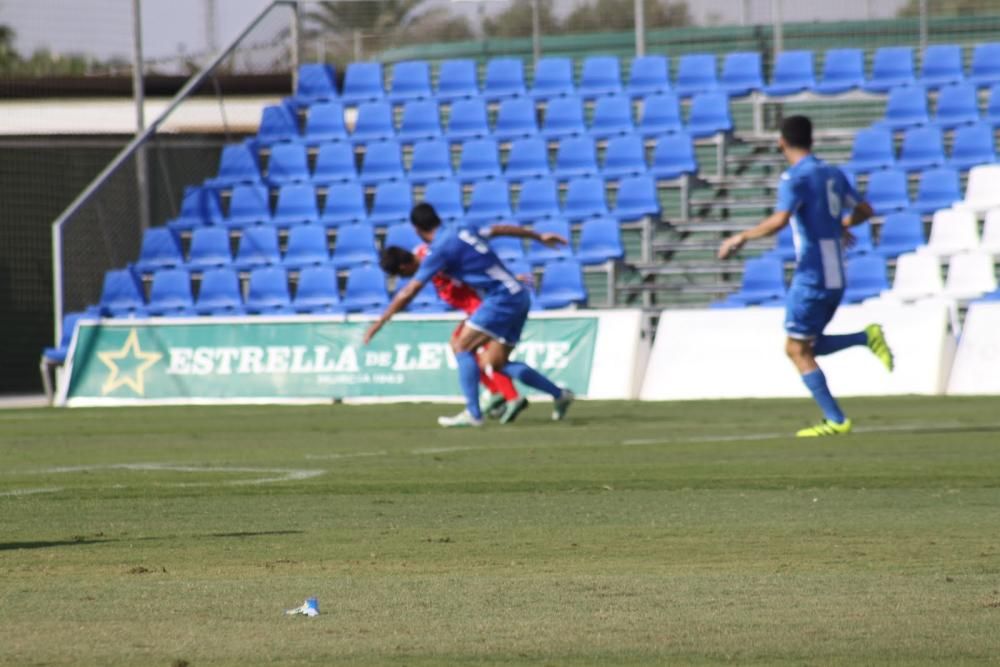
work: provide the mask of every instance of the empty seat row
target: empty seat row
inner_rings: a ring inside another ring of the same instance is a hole
[[[900,130],[915,126],[933,124],[946,130],[982,121],[994,127],[1000,126],[1000,84],[994,84],[989,90],[985,112],[980,112],[979,93],[976,87],[967,81],[942,87],[937,94],[936,112],[932,118],[929,112],[928,94],[922,87],[899,86],[889,90],[884,116],[880,124],[893,130]]]
[[[920,175],[916,198],[911,201],[909,193],[909,180],[904,170],[894,168],[872,172],[869,176],[865,191],[865,198],[878,214],[883,214],[906,210],[922,215],[930,214],[940,209],[947,208],[962,199],[959,175],[955,169],[945,167],[928,169]]]
[[[996,162],[995,133],[993,126],[983,123],[960,126],[954,131],[950,156],[945,156],[943,132],[935,126],[910,128],[904,135],[900,153],[897,160],[893,133],[884,126],[876,126],[858,131],[854,138],[851,157],[844,170],[857,174],[895,166],[909,170],[917,170],[931,166],[946,165],[964,171],[981,164]]]

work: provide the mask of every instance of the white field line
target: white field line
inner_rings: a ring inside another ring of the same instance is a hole
[[[39,494],[54,493],[62,490],[62,487],[47,487],[45,488],[23,489],[11,490],[13,491],[0,492],[0,497],[14,497]]]
[[[354,458],[385,456],[390,453],[386,451],[374,451],[372,452],[338,453],[322,454],[306,454],[304,458],[308,460],[334,460]]]
[[[183,472],[192,473],[264,474],[269,476],[245,480],[236,480],[213,483],[175,483],[161,484],[162,486],[185,487],[193,487],[219,485],[235,486],[246,485],[256,485],[309,479],[325,474],[327,470],[311,469],[265,468],[251,467],[209,466],[198,466],[157,463],[124,463],[119,464],[50,467],[29,472],[25,474],[61,474],[110,470]],[[49,493],[61,490],[60,488],[33,490],[34,493]],[[24,495],[23,491],[6,493],[1,495]]]

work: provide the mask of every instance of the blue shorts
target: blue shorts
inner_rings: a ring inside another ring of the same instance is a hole
[[[793,284],[789,290],[786,299],[786,307],[785,328],[790,338],[805,340],[815,339],[821,334],[836,312],[844,293],[844,289],[835,289],[831,290],[807,287]]]
[[[484,333],[500,343],[513,347],[518,343],[531,306],[531,299],[527,289],[522,289],[518,293],[512,294],[505,292],[500,292],[488,295],[482,302],[480,306],[466,322],[467,326]]]

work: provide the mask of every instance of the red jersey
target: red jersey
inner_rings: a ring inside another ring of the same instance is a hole
[[[481,304],[481,299],[476,291],[467,285],[439,272],[432,277],[433,284],[440,298],[453,307],[464,312],[469,315],[473,314]],[[420,245],[414,250],[414,254],[419,260],[423,260],[428,251],[428,245],[425,243]]]

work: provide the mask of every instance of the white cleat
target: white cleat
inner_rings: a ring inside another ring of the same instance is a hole
[[[552,421],[560,421],[564,419],[567,411],[575,399],[575,395],[570,389],[563,389],[563,390],[559,398],[554,399],[554,406],[552,414]]]
[[[451,417],[443,416],[438,418],[438,424],[442,427],[446,428],[479,427],[483,426],[483,420],[473,417],[466,409],[460,413]]]

